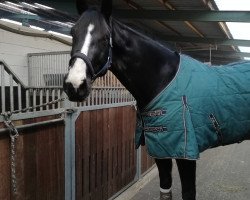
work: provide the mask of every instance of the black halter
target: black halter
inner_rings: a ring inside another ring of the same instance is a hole
[[[111,18],[110,21],[110,35],[109,48],[109,52],[106,64],[97,72],[95,72],[91,62],[89,58],[84,54],[80,52],[79,51],[73,54],[69,62],[70,67],[71,66],[73,62],[74,59],[79,58],[83,60],[86,64],[90,71],[91,75],[91,80],[93,81],[97,78],[105,75],[110,67],[111,67],[112,63],[112,46],[113,48],[112,41],[112,33]]]

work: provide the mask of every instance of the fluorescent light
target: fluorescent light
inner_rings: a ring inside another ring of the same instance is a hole
[[[45,9],[50,9],[54,10],[54,8],[47,6],[37,3],[33,3],[37,6]]]
[[[48,31],[48,33],[52,33],[51,34],[60,36],[65,37],[72,39],[72,37],[68,35],[56,32],[52,31]]]
[[[4,2],[13,6],[19,7],[23,7],[21,5],[17,4],[7,1]]]
[[[44,31],[46,29],[43,28],[31,25],[30,24],[30,28],[35,29],[40,31]]]
[[[14,24],[22,26],[22,24],[23,23],[19,22],[13,20],[2,18],[0,20],[3,21]]]
[[[23,10],[19,8],[15,7],[14,6],[2,3],[0,3],[0,7],[1,5],[4,9],[5,8],[16,11],[23,14],[33,15],[37,15],[36,14]]]
[[[37,10],[38,7],[31,4],[25,2],[21,2],[22,4],[29,7],[36,8]]]

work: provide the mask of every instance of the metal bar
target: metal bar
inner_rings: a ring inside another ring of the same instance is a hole
[[[28,57],[36,56],[51,55],[57,55],[66,54],[70,54],[70,51],[58,51],[54,52],[50,52],[36,53],[30,53],[29,52]]]
[[[215,57],[221,57],[223,58],[228,57],[233,58],[231,57],[236,57],[236,58],[240,56],[241,57],[250,57],[250,53],[246,52],[227,51],[213,50],[212,51],[212,56]],[[207,51],[209,51],[209,49],[205,50],[204,52],[204,50],[197,52],[192,52],[192,55],[203,56],[208,56]],[[182,51],[185,52],[190,52],[192,51],[186,50]]]
[[[1,76],[1,108],[2,106],[1,112],[5,112],[6,111],[5,96],[5,74],[4,65],[1,63],[0,62],[1,72],[0,70]]]
[[[75,167],[75,122],[79,114],[79,112],[76,113],[72,112],[70,113],[66,113],[65,120],[65,147],[65,199],[74,200],[75,200],[75,191],[76,193],[75,186],[75,180],[76,176]],[[67,100],[67,101],[64,102],[64,107],[70,109],[72,104],[72,103]]]
[[[83,107],[79,107],[78,110],[79,112],[86,111],[99,110],[109,108],[114,108],[126,106],[135,106],[136,104],[136,102],[134,101],[129,101],[131,102],[126,102],[114,104],[109,103],[111,104],[99,105],[98,105]]]
[[[58,99],[61,98],[61,94],[60,89],[57,89],[57,97]],[[57,108],[61,108],[61,102],[59,102],[58,101]]]
[[[30,103],[30,99],[29,90],[28,88],[25,93],[26,93],[26,107],[29,107]]]
[[[37,86],[33,87],[33,86],[28,88],[33,89],[62,89],[62,86]]]
[[[52,101],[56,100],[55,99],[55,89],[52,89]],[[52,104],[52,109],[55,109],[55,104]]]
[[[36,89],[33,89],[33,106],[36,106],[37,105],[36,100]],[[36,109],[32,110],[35,111],[36,111]]]
[[[22,109],[22,94],[21,85],[22,84],[18,83],[18,108],[19,110]]]
[[[20,83],[22,86],[22,87],[26,88],[25,84],[21,81],[18,77],[11,69],[4,61],[0,60],[0,65],[2,65],[3,66],[5,71],[9,74],[12,74],[13,75],[13,79],[16,83]]]
[[[40,104],[43,104],[43,90],[41,88],[40,92],[39,97],[40,95]],[[43,109],[43,107],[40,107],[40,111],[44,110]]]
[[[136,151],[136,156],[137,154],[136,158],[136,162],[137,162],[136,166],[136,170],[135,181],[136,179],[140,179],[140,178],[142,174],[141,168],[142,164],[142,152],[141,145]]]
[[[100,106],[101,102],[101,90],[97,90],[98,92],[98,103]]]
[[[219,45],[229,45],[240,46],[244,46],[249,47],[250,45],[250,40],[231,39],[219,38],[208,38],[190,37],[184,37],[164,35],[158,35],[156,36],[162,40],[176,42],[181,42],[198,43],[206,44]]]
[[[32,58],[28,56],[28,86],[30,87],[33,80],[32,81],[31,70],[32,62]]]
[[[144,19],[153,20],[176,21],[189,21],[210,22],[250,22],[250,11],[219,11],[197,10],[131,10],[117,9],[119,10],[114,10],[114,15],[119,18],[132,19],[141,19],[146,20]]]
[[[11,118],[14,122],[16,120],[21,120],[33,118],[49,116],[62,114],[65,110],[63,109],[58,109],[54,110],[50,110],[46,111],[47,110],[35,112],[20,113],[12,115]],[[3,116],[0,116],[0,122],[3,122],[4,120]]]
[[[9,78],[10,90],[10,111],[13,111],[14,109],[14,96],[13,81],[13,75],[11,74],[9,74]]]
[[[91,95],[91,105],[94,105],[94,100],[95,96],[94,93],[95,95],[95,90],[92,90]]]
[[[37,57],[39,56],[35,56],[34,58],[33,56],[34,61],[35,61],[32,67],[33,67],[33,73],[31,75],[35,81],[34,82],[33,86],[37,87],[40,86],[45,86],[45,84],[43,84],[43,77],[41,77],[42,75],[42,69],[45,70],[42,68],[47,67],[47,66],[42,63],[44,59],[40,58]]]
[[[33,128],[37,127],[44,126],[56,123],[62,122],[65,120],[62,118],[58,118],[60,119],[56,119],[40,122],[34,123],[25,125],[15,126],[15,128],[19,131],[25,130],[25,129],[29,128]],[[0,134],[2,134],[10,131],[9,130],[8,128],[3,128],[1,129],[0,130]]]
[[[49,102],[49,89],[47,89],[46,92],[46,103]],[[49,105],[47,105],[46,108],[46,110],[49,110]]]

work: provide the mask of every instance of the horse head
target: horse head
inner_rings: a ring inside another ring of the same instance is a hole
[[[111,65],[112,59],[112,41],[111,26],[110,18],[112,10],[112,0],[103,0],[100,9],[94,8],[89,8],[85,0],[76,0],[78,12],[81,16],[74,26],[72,27],[71,34],[73,38],[71,54],[71,58],[69,64],[69,70],[67,74],[64,79],[63,87],[65,92],[68,96],[70,101],[81,101],[85,99],[90,93],[92,84],[97,77],[103,76]]]

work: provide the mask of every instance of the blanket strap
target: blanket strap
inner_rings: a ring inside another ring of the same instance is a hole
[[[218,137],[218,143],[219,145],[223,145],[223,135],[221,130],[220,125],[217,120],[213,114],[210,114],[209,117],[212,122],[215,129],[216,133]]]
[[[158,116],[162,116],[166,114],[168,112],[166,110],[160,109],[158,110],[150,111],[141,113],[142,116],[153,117]]]

